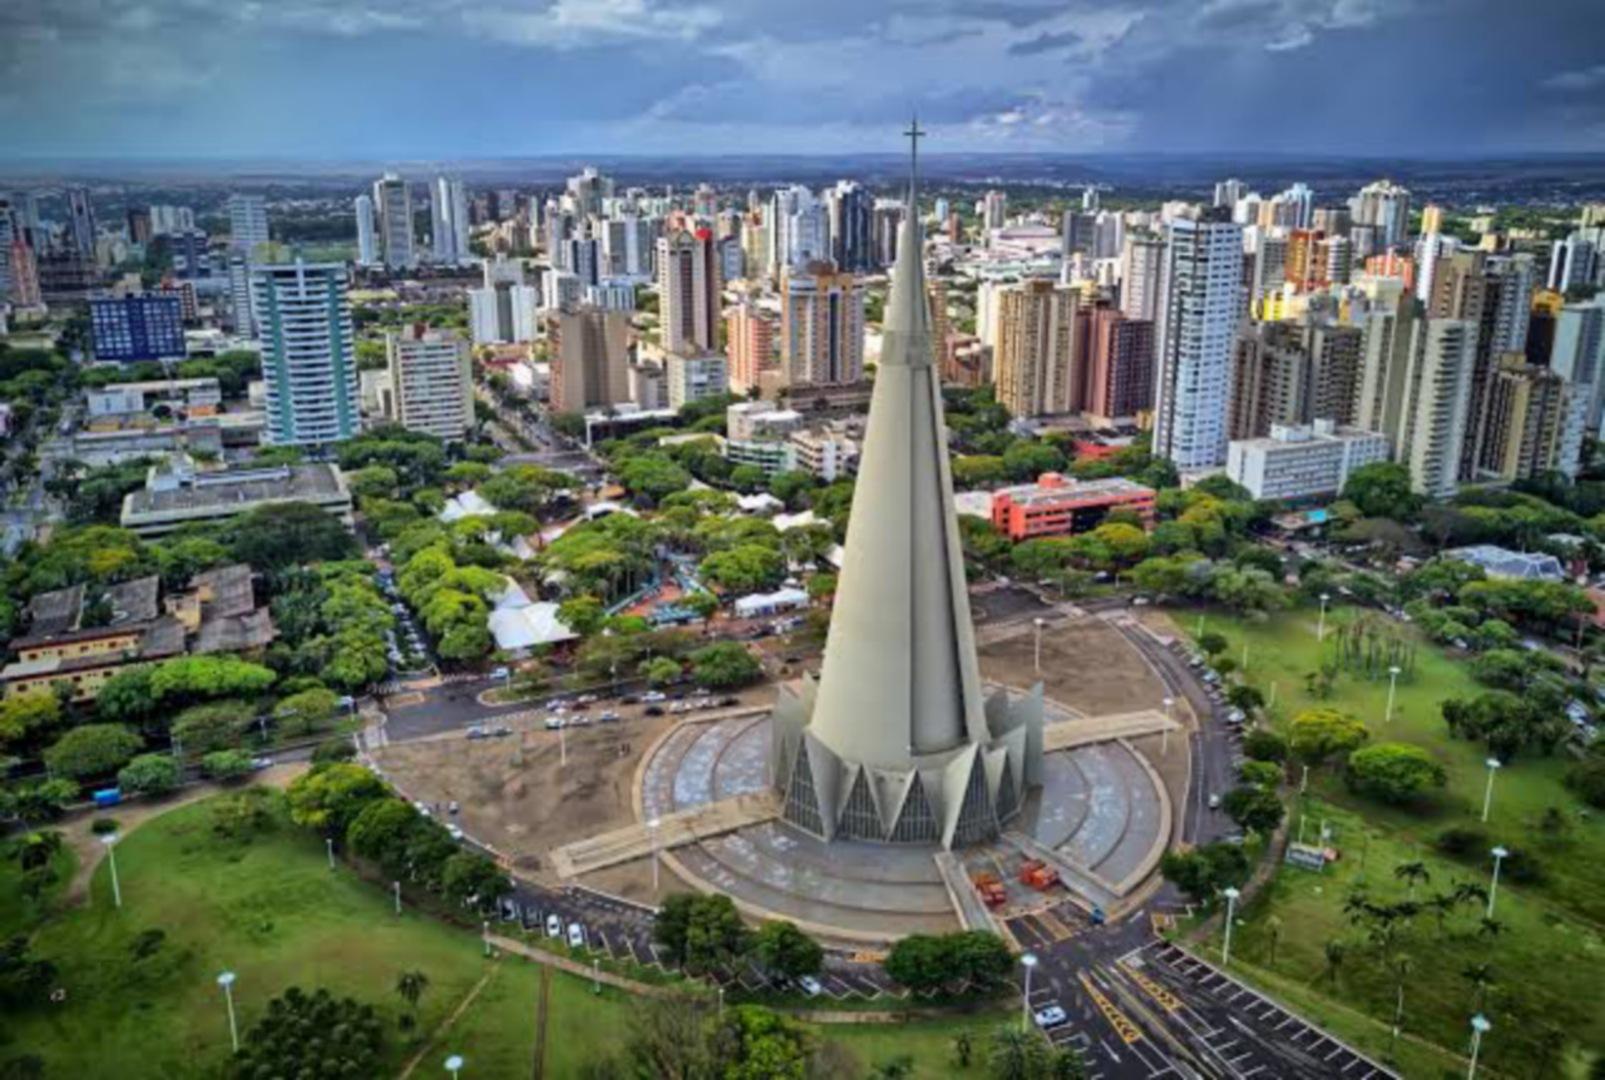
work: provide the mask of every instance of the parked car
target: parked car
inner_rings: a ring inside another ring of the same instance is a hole
[[[496,668],[489,672],[489,678],[493,680],[507,680],[510,676],[510,671],[506,666]]]
[[[1055,1003],[1033,1013],[1033,1018],[1038,1028],[1047,1029],[1064,1024],[1067,1020],[1067,1014],[1059,1004]]]
[[[598,720],[603,723],[614,723],[620,721],[620,716],[616,711],[610,710],[606,710],[599,715]]]
[[[658,703],[667,700],[667,695],[661,691],[649,691],[640,695],[640,701],[644,703]]]
[[[553,913],[547,916],[545,925],[546,929],[546,936],[549,938],[561,938],[563,931],[563,925],[561,920],[557,914]]]
[[[1210,809],[1219,809],[1221,805],[1221,797],[1217,794],[1211,794],[1208,798],[1208,805]]]
[[[559,730],[566,726],[566,722],[563,717],[552,715],[545,718],[544,724],[545,730]]]
[[[454,841],[461,841],[464,836],[463,830],[455,824],[447,824],[447,832]]]
[[[584,928],[577,922],[569,922],[567,932],[568,944],[573,948],[584,948],[586,943]]]
[[[816,997],[823,993],[824,989],[821,983],[814,977],[804,975],[797,980],[799,988],[809,997]]]
[[[663,716],[665,711],[662,706],[654,704],[646,707],[643,711],[644,715],[651,717],[659,717]]]

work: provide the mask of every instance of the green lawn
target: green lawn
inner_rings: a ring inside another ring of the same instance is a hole
[[[1450,739],[1439,708],[1445,697],[1472,697],[1486,689],[1472,679],[1465,665],[1424,640],[1418,644],[1413,678],[1400,678],[1391,722],[1385,723],[1388,680],[1371,681],[1345,672],[1337,678],[1332,696],[1321,701],[1308,694],[1304,676],[1318,669],[1322,651],[1316,640],[1317,612],[1306,607],[1257,622],[1210,613],[1204,627],[1223,634],[1231,644],[1227,654],[1240,663],[1244,644],[1248,645],[1247,680],[1268,695],[1275,685],[1273,718],[1280,726],[1302,709],[1313,706],[1335,707],[1358,715],[1371,729],[1371,740],[1412,742],[1430,751],[1448,772],[1448,786],[1424,806],[1397,810],[1350,795],[1334,771],[1311,775],[1311,794],[1363,811],[1368,819],[1388,826],[1398,837],[1430,848],[1434,836],[1452,825],[1478,825],[1487,777],[1486,750],[1481,744]],[[1545,881],[1532,890],[1588,921],[1605,926],[1605,816],[1591,814],[1561,782],[1569,759],[1522,756],[1498,772],[1488,830],[1492,841],[1536,855],[1545,867]],[[1571,823],[1562,836],[1546,836],[1538,826],[1545,809],[1559,807]],[[1333,630],[1355,616],[1355,609],[1334,606],[1328,613],[1326,649],[1333,649]],[[1177,616],[1189,635],[1197,630],[1196,616]]]
[[[1282,726],[1302,708],[1318,705],[1340,708],[1366,719],[1374,739],[1410,742],[1428,749],[1448,770],[1449,784],[1428,806],[1404,809],[1385,807],[1349,794],[1334,771],[1311,775],[1306,832],[1313,839],[1323,818],[1332,826],[1343,859],[1322,875],[1283,866],[1269,889],[1244,911],[1233,951],[1252,977],[1378,1054],[1387,1053],[1396,984],[1379,949],[1367,943],[1342,912],[1343,899],[1360,883],[1380,902],[1404,899],[1408,890],[1392,873],[1400,863],[1422,860],[1433,875],[1422,896],[1455,880],[1488,881],[1489,860],[1454,861],[1436,855],[1432,839],[1452,825],[1477,825],[1487,773],[1483,747],[1450,739],[1438,708],[1443,698],[1480,692],[1464,665],[1425,641],[1417,646],[1414,679],[1400,681],[1392,722],[1383,724],[1388,684],[1342,673],[1328,699],[1312,698],[1304,677],[1319,666],[1315,610],[1301,609],[1256,622],[1210,613],[1204,627],[1226,635],[1234,661],[1248,645],[1247,679],[1268,694],[1275,685],[1273,721]],[[1605,1050],[1605,934],[1605,823],[1588,817],[1560,781],[1564,763],[1522,757],[1499,773],[1488,831],[1492,841],[1532,853],[1542,861],[1546,877],[1537,884],[1500,883],[1497,916],[1507,931],[1492,940],[1477,934],[1480,913],[1462,910],[1441,933],[1431,915],[1419,917],[1396,949],[1414,964],[1407,984],[1404,1030],[1457,1053],[1464,1051],[1475,996],[1462,970],[1478,961],[1493,964],[1494,981],[1485,1007],[1497,1033],[1486,1044],[1491,1066],[1516,1074],[1535,1075],[1538,1062],[1561,1056],[1541,1047],[1548,1025],[1570,1036],[1575,1048]],[[1438,1076],[1451,1065],[1424,1048],[1405,1047],[1397,1056],[1408,1075]],[[1537,826],[1545,808],[1563,808],[1570,823],[1561,835],[1547,835]],[[1325,944],[1342,938],[1349,946],[1334,983],[1327,974]],[[1328,649],[1333,628],[1353,617],[1353,611],[1339,608],[1328,611]],[[1275,964],[1270,964],[1272,914],[1282,922]],[[1179,620],[1190,635],[1198,631],[1195,615]],[[1291,808],[1296,833],[1301,806],[1296,797]]]
[[[530,1077],[535,1067],[542,968],[515,956],[487,963],[476,934],[419,914],[393,915],[388,894],[342,867],[330,872],[321,839],[291,825],[276,802],[276,827],[248,842],[229,840],[214,834],[212,805],[207,800],[174,810],[131,831],[116,848],[124,907],[113,908],[108,867],[96,870],[89,906],[43,914],[17,894],[15,864],[0,862],[0,932],[32,932],[36,953],[55,962],[68,1000],[0,1018],[0,1061],[25,1052],[43,1056],[49,1077],[107,1076],[164,1078],[218,1076],[228,1057],[228,1022],[215,976],[226,968],[236,972],[235,999],[243,1034],[272,998],[291,985],[327,988],[379,1007],[389,1032],[386,1060],[378,1075],[393,1076],[418,1055],[417,1077],[439,1076],[447,1054],[463,1053],[475,1078]],[[547,995],[544,1076],[578,1076],[584,1064],[624,1048],[640,1001],[608,987],[596,996],[589,981],[553,971]],[[985,1033],[1006,1015],[992,1012],[949,1022],[817,1026],[819,1037],[843,1043],[866,1068],[906,1053],[922,1078],[981,1074],[951,1067],[952,1034],[963,1027],[976,1031],[977,1062],[984,1056]],[[416,967],[429,977],[416,1033],[408,1035],[397,1024],[406,1006],[393,990],[397,974]],[[166,935],[155,954],[136,961],[130,946],[142,932],[155,929]],[[482,979],[479,995],[442,1031],[447,1021]],[[63,853],[62,882],[71,877],[71,854]]]

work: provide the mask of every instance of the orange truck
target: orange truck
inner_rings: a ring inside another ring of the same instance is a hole
[[[991,908],[1001,907],[1006,903],[1007,899],[1006,889],[1003,883],[996,875],[989,872],[976,873],[972,878],[972,883],[985,904]]]
[[[1041,860],[1028,858],[1022,861],[1018,875],[1019,882],[1041,891],[1049,891],[1060,883],[1058,872]]]

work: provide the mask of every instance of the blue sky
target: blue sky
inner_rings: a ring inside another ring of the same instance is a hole
[[[1605,146],[1605,2],[1596,0],[479,0],[0,0],[0,129],[8,157],[239,156],[413,159],[563,153],[833,152],[893,149],[898,124],[915,108],[932,134],[929,150],[1257,152],[1474,155],[1506,151],[1597,151]]]

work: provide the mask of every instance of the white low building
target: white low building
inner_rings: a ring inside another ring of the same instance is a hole
[[[520,656],[537,647],[573,640],[578,637],[558,616],[559,605],[555,602],[531,600],[517,583],[509,579],[506,588],[497,601],[487,620],[487,627],[500,651]]]
[[[809,601],[808,593],[800,588],[783,588],[772,593],[754,594],[738,598],[733,605],[735,613],[739,618],[752,618],[807,608]]]
[[[1255,499],[1289,500],[1337,495],[1355,468],[1389,459],[1389,440],[1382,434],[1337,425],[1331,420],[1319,419],[1309,426],[1272,425],[1270,437],[1229,442],[1226,473],[1231,480],[1247,489]]]

